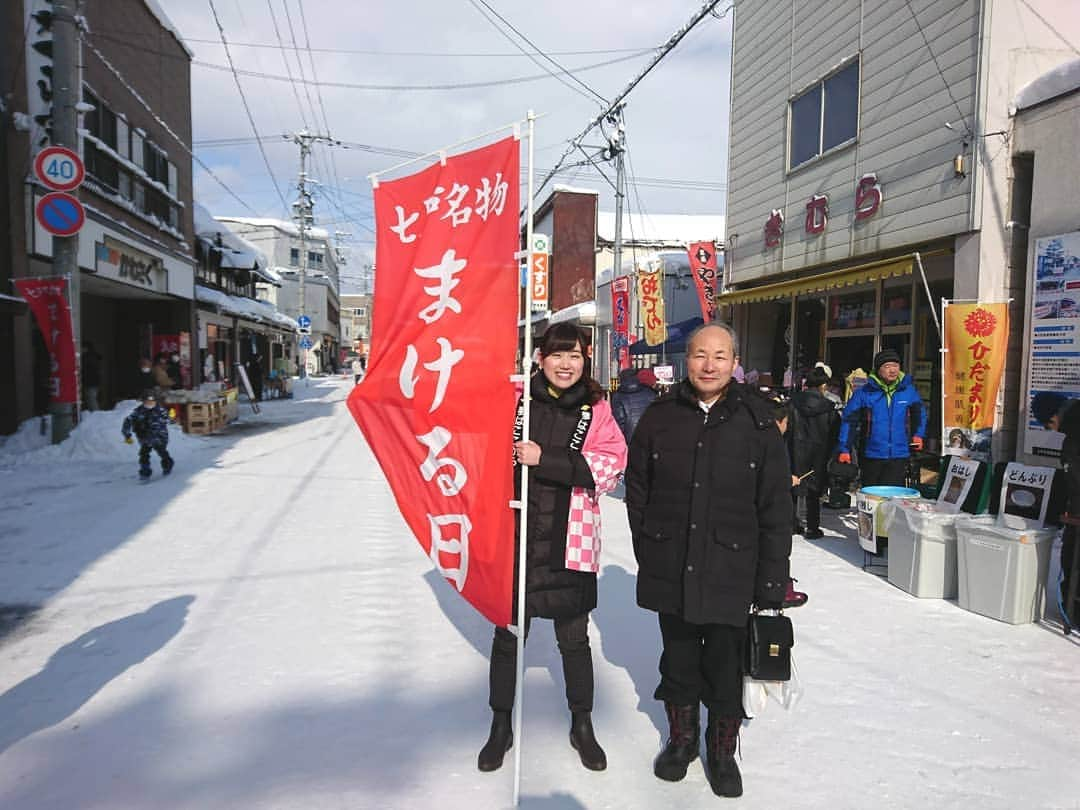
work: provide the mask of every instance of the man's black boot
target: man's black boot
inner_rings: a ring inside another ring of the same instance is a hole
[[[743,789],[741,776],[735,757],[742,718],[736,716],[716,717],[711,712],[706,732],[707,762],[707,773],[711,788],[716,795],[724,797],[737,797],[742,795]]]
[[[578,753],[584,767],[590,770],[597,771],[605,770],[607,766],[606,755],[596,739],[592,725],[590,712],[573,712],[572,717],[572,723],[569,736],[571,745]]]
[[[669,722],[669,737],[665,747],[654,762],[654,773],[658,778],[668,781],[680,781],[685,777],[689,764],[699,756],[700,738],[700,728],[699,705],[681,706],[671,703],[665,702],[665,707]]]
[[[513,742],[513,734],[511,720],[511,713],[507,711],[494,711],[489,737],[478,756],[478,769],[483,772],[495,771],[502,766],[505,754],[511,749]]]

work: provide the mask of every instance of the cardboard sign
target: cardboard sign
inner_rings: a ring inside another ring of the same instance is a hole
[[[945,512],[956,513],[960,511],[970,492],[979,468],[979,463],[973,460],[954,457],[949,459],[948,466],[944,482],[940,490],[937,500],[940,510]]]
[[[1038,529],[1044,526],[1050,498],[1052,484],[1055,472],[1054,468],[1029,466],[1013,462],[1007,465],[1002,484],[999,513],[997,521],[1000,526],[1013,529]]]

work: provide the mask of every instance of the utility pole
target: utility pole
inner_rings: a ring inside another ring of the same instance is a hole
[[[298,200],[293,205],[293,217],[298,223],[300,244],[298,301],[299,317],[303,317],[306,311],[305,288],[307,265],[307,230],[313,223],[313,197],[307,190],[306,162],[313,143],[319,141],[334,145],[341,143],[326,135],[311,134],[306,128],[297,133],[286,134],[282,137],[300,146],[300,169],[297,187],[299,192]],[[302,379],[307,377],[307,348],[302,348],[301,352],[300,375]]]
[[[78,64],[78,32],[76,18],[77,0],[53,0],[52,16],[53,55],[52,100],[52,143],[80,153],[76,106],[81,100]],[[78,234],[66,237],[52,236],[53,273],[59,277],[66,277],[68,286],[73,338],[75,346],[76,399],[73,405],[54,403],[49,407],[52,414],[53,442],[60,442],[68,436],[78,419],[81,384],[81,290],[78,257]]]
[[[608,137],[608,144],[602,155],[608,160],[614,160],[616,168],[615,199],[615,219],[612,281],[621,274],[622,248],[622,234],[625,188],[625,176],[624,163],[625,143],[624,139],[625,127],[622,113],[624,104],[620,103],[608,114],[607,119],[614,129]],[[610,375],[612,360],[618,361],[618,357],[609,359],[606,373]]]

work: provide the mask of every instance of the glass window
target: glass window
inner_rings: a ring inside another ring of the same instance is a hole
[[[796,168],[825,152],[851,141],[857,136],[858,120],[860,60],[856,60],[814,85],[790,101],[789,120],[790,131],[789,154],[789,168]]]
[[[174,197],[177,196],[177,169],[175,165],[170,162],[166,161],[167,173],[168,180],[167,187],[169,191]]]
[[[876,324],[876,293],[874,289],[870,289],[863,291],[839,295],[831,295],[829,301],[829,329],[838,329],[874,328]]]
[[[118,193],[125,199],[131,200],[132,196],[132,179],[130,174],[126,171],[120,171],[118,175]]]
[[[121,117],[117,117],[116,121],[117,133],[117,143],[116,150],[121,157],[130,160],[130,136],[129,127],[127,121]]]
[[[902,287],[885,288],[883,292],[882,303],[883,310],[882,315],[882,326],[888,326],[911,325],[911,288],[908,284]]]
[[[299,248],[290,248],[290,265],[294,267],[299,265]]]
[[[857,133],[859,64],[857,61],[824,81],[825,114],[823,128],[822,151],[826,151],[854,138]]]
[[[821,102],[821,89],[820,84],[796,99],[791,103],[791,166],[794,167],[802,164],[819,154]]]
[[[137,131],[132,130],[130,134],[131,138],[131,160],[140,167],[144,167],[144,136]]]

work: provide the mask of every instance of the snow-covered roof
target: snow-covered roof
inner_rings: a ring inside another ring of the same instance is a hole
[[[158,21],[160,25],[172,34],[180,45],[190,57],[194,58],[194,53],[189,49],[180,33],[178,28],[174,25],[156,0],[143,0],[144,4],[151,13]]]
[[[280,312],[268,302],[237,296],[233,296],[218,290],[200,285],[196,285],[195,292],[197,301],[209,304],[224,312],[256,321],[279,324],[286,328],[295,330],[297,326],[296,320]]]
[[[697,241],[722,240],[725,230],[725,216],[721,215],[623,214],[622,238],[624,242],[634,241],[638,242],[684,244]],[[597,231],[600,241],[614,242],[615,216],[613,212],[600,211],[597,215]]]
[[[272,227],[294,237],[299,237],[299,229],[295,223],[289,221],[272,218],[248,217],[234,217],[218,216],[217,220],[223,222],[233,222],[253,227]],[[315,227],[308,227],[306,231],[308,238],[329,240],[329,233],[326,229]]]
[[[568,192],[582,194],[599,195],[598,191],[594,189],[581,188],[563,184],[554,184],[553,191],[560,192]]]
[[[214,249],[221,253],[221,267],[250,270],[270,283],[280,286],[282,282],[281,276],[270,268],[265,254],[256,246],[229,228],[227,224],[213,217],[207,209],[196,202],[193,206],[194,221],[196,236],[204,240]]]
[[[1010,114],[1032,107],[1049,100],[1080,90],[1080,57],[1058,66],[1030,82],[1018,91],[1010,107]]]

